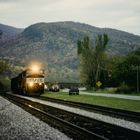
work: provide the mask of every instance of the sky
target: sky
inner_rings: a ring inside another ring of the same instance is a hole
[[[103,28],[111,28],[121,30],[132,33],[138,35],[140,35],[140,0],[0,0],[0,23],[9,25],[21,28],[24,28],[32,24],[40,22],[47,22],[68,21],[72,21],[84,23]]]

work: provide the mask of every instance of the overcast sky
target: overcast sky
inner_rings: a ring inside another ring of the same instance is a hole
[[[140,0],[0,0],[0,23],[11,25],[16,27],[20,27],[24,28],[32,24],[39,22],[46,22],[67,21],[73,21],[90,24],[91,25],[99,27],[104,27],[113,28],[125,31],[136,34],[136,35],[140,35]]]

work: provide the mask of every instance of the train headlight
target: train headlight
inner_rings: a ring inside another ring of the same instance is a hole
[[[32,73],[39,73],[40,68],[38,67],[40,66],[35,65],[34,64],[31,68]]]
[[[40,87],[42,84],[43,83],[39,83]]]
[[[34,83],[32,82],[30,82],[28,83],[29,87],[33,87]]]

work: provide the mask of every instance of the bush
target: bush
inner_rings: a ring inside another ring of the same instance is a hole
[[[0,83],[1,83],[3,87],[1,87],[5,89],[3,90],[10,90],[10,79],[8,77],[0,76]],[[0,84],[0,86],[1,86],[1,85]]]
[[[124,81],[123,83],[121,83],[120,87],[117,88],[116,92],[119,93],[129,93],[135,90],[133,89],[135,88],[130,87],[126,84],[125,83]]]
[[[4,90],[4,86],[0,81],[0,91],[3,91]]]

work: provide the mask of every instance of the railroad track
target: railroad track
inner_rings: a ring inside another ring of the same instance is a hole
[[[41,97],[41,96],[36,98],[43,100],[57,103],[69,106],[78,108],[86,110],[91,112],[95,112],[100,113],[106,115],[108,115],[114,117],[123,119],[135,122],[140,122],[140,112],[137,112],[125,110],[112,108],[100,106],[98,105],[93,105],[84,103],[69,101],[68,100],[56,99],[48,97]]]
[[[28,108],[27,110],[35,111],[36,112],[32,114],[36,114],[39,118],[43,118],[46,122],[48,122],[52,125],[58,128],[74,139],[79,140],[110,140],[130,140],[135,139],[135,140],[139,139],[140,135],[140,133],[136,131],[135,131],[125,128],[111,124],[107,123],[97,120],[82,116],[63,110],[50,106],[46,105],[33,101],[32,101],[29,99],[22,98],[11,94],[6,94],[5,97],[11,100],[15,103],[19,105],[24,106],[24,108]]]

